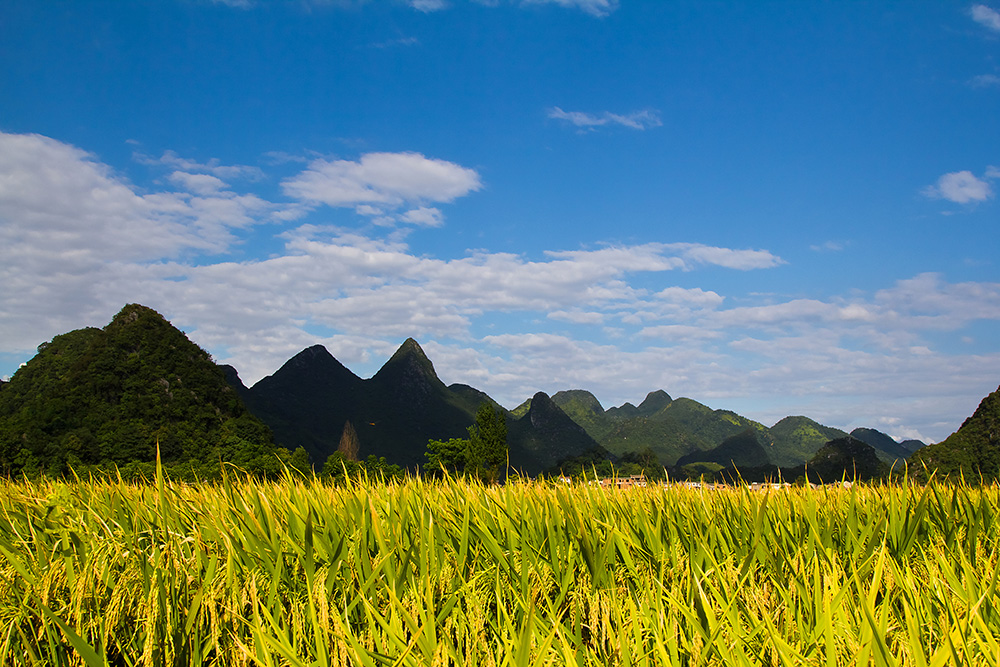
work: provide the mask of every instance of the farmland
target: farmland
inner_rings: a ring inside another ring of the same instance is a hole
[[[520,482],[494,487],[458,480],[357,481],[341,486],[301,478],[269,483],[231,476],[219,484],[192,486],[160,478],[145,485],[103,480],[0,482],[0,657],[4,664],[127,665],[196,664],[239,665],[895,665],[996,664],[1000,656],[1000,596],[997,578],[999,488],[958,485],[796,488],[758,492],[737,488],[708,491],[669,486],[622,489]]]

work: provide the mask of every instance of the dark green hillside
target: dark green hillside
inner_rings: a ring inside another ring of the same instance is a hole
[[[309,348],[295,356],[273,375],[265,378],[249,389],[248,406],[274,430],[277,441],[287,447],[303,446],[318,465],[337,450],[345,425],[349,420],[355,429],[359,444],[358,456],[363,460],[372,455],[411,469],[423,463],[427,441],[465,437],[482,399],[478,391],[462,386],[453,391],[438,378],[431,362],[415,340],[407,339],[372,379],[362,380],[347,369],[321,346]]]
[[[385,456],[389,461],[405,467],[415,467],[423,462],[427,443],[431,439],[446,439],[465,436],[469,426],[475,422],[476,413],[481,401],[465,392],[453,392],[438,378],[432,364],[414,339],[406,340],[385,365],[366,383],[361,423],[358,427],[362,456]]]
[[[651,392],[638,407],[627,403],[620,407],[604,410],[593,394],[580,390],[558,392],[552,397],[553,401],[597,442],[615,455],[622,456],[631,452],[652,451],[663,465],[674,465],[680,457],[695,452],[712,450],[727,438],[749,428],[755,434],[759,442],[770,442],[770,436],[764,426],[726,410],[714,410],[688,398],[673,399],[663,390]],[[514,411],[517,416],[523,415],[531,405],[530,400]]]
[[[874,479],[885,475],[889,467],[879,459],[874,448],[866,443],[850,436],[830,441],[820,448],[806,466],[807,475],[811,481],[823,483],[832,483],[843,479],[861,481]]]
[[[614,454],[651,449],[664,465],[674,465],[680,457],[695,451],[705,451],[715,448],[727,438],[747,429],[751,429],[758,434],[759,441],[768,441],[767,429],[762,425],[725,410],[714,410],[692,399],[680,398],[667,402],[661,402],[662,407],[644,416],[615,420],[614,428],[599,442]]]
[[[309,453],[314,463],[321,464],[337,446],[346,421],[354,415],[360,400],[360,391],[363,381],[337,361],[324,347],[318,345],[306,349],[291,358],[274,374],[264,378],[243,393],[249,409],[273,430],[276,442],[290,449],[301,446]]]
[[[123,308],[105,329],[87,328],[63,334],[39,346],[38,354],[15,374],[0,396],[0,468],[4,473],[63,472],[67,465],[114,464],[154,460],[157,441],[164,463],[217,463],[221,459],[263,469],[278,465],[270,431],[247,411],[237,392],[227,383],[223,370],[214,364],[209,355],[152,309],[132,303]]]
[[[837,429],[824,426],[804,416],[790,416],[781,420],[769,429],[773,444],[769,450],[770,459],[778,466],[795,466],[811,459],[826,443],[836,439],[848,437],[847,433]]]
[[[587,452],[597,452],[603,455],[605,451],[545,393],[539,392],[534,395],[526,412],[509,425],[510,460],[513,467],[531,475],[550,469],[561,461],[580,456]]]
[[[728,437],[717,447],[710,450],[693,452],[681,457],[676,464],[678,468],[691,463],[715,463],[727,468],[745,469],[769,466],[770,462],[767,451],[759,442],[757,432],[749,428],[735,435]]]
[[[892,467],[902,468],[904,463],[911,455],[912,451],[886,434],[871,428],[856,428],[849,435],[872,446],[881,460]]]
[[[590,392],[583,390],[559,391],[550,398],[567,416],[579,425],[593,438],[597,441],[601,440],[613,426],[613,422],[605,412],[597,398]]]
[[[480,405],[485,402],[496,408],[506,412],[494,399],[487,394],[468,385],[459,383],[453,383],[447,387],[461,401],[467,405]]]
[[[607,409],[607,415],[613,418],[620,419],[636,417],[647,417],[658,412],[667,406],[673,400],[664,390],[656,390],[648,394],[642,403],[637,407],[627,402],[619,407],[615,407]]]
[[[961,475],[974,483],[981,478],[987,481],[1000,480],[1000,388],[982,400],[974,414],[965,420],[959,429],[943,441],[919,450],[909,459],[911,474],[922,475],[925,468],[930,473],[936,473],[938,477],[956,477]]]

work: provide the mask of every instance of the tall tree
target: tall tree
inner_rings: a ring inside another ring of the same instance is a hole
[[[469,427],[469,441],[466,470],[488,482],[496,482],[508,458],[507,425],[503,412],[485,401],[479,406],[475,424]]]

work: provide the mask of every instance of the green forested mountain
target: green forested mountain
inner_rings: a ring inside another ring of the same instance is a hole
[[[665,391],[651,392],[638,407],[629,403],[605,410],[591,393],[583,390],[557,392],[552,399],[598,443],[617,456],[648,450],[653,451],[662,464],[670,466],[706,462],[728,465],[723,459],[740,459],[742,467],[757,467],[769,465],[792,467],[805,464],[829,441],[845,438],[848,434],[838,429],[826,427],[804,416],[785,417],[770,428],[727,410],[714,410],[689,398],[672,399]],[[905,459],[924,444],[917,441],[897,442],[888,436],[873,429],[857,429],[858,439],[871,442],[880,458],[887,463]],[[532,402],[528,401],[517,410],[524,413]]]
[[[0,472],[9,474],[46,472],[58,475],[70,465],[124,465],[134,461],[153,461],[158,442],[162,460],[168,464],[212,465],[217,470],[219,460],[234,461],[250,468],[272,468],[279,465],[269,429],[249,413],[210,356],[153,310],[137,304],[126,305],[104,329],[88,328],[69,332],[39,346],[37,355],[16,372],[0,394]]]
[[[546,393],[538,392],[532,397],[526,411],[509,425],[510,452],[512,465],[530,475],[550,469],[561,461],[580,456],[586,452],[607,454],[599,444],[587,434],[586,430],[565,413]]]
[[[627,403],[621,407],[604,410],[592,394],[581,389],[556,393],[551,399],[588,432],[598,443],[616,455],[651,450],[664,465],[675,465],[680,458],[692,452],[711,450],[728,438],[748,429],[755,434],[761,444],[770,442],[768,431],[763,425],[726,410],[713,410],[696,401],[686,398],[672,399],[664,390],[651,392],[638,407]]]
[[[963,422],[960,428],[942,442],[920,449],[909,458],[911,474],[919,475],[936,473],[940,477],[956,477],[960,475],[971,481],[978,482],[980,478],[989,481],[1000,480],[1000,387],[982,400],[974,414]]]
[[[769,457],[777,466],[793,466],[809,460],[827,443],[836,439],[848,437],[848,434],[841,430],[824,426],[804,416],[789,416],[774,424],[769,430],[773,443],[769,449]]]
[[[810,480],[815,482],[830,483],[845,479],[861,481],[874,479],[884,475],[888,471],[888,467],[878,456],[874,447],[851,436],[831,440],[820,448],[805,467]]]
[[[858,439],[873,447],[881,460],[891,467],[901,469],[904,463],[914,451],[925,446],[922,442],[914,440],[905,441],[900,443],[884,433],[871,428],[856,428],[850,432],[851,437]]]
[[[767,451],[760,443],[758,433],[751,429],[746,429],[723,440],[721,444],[711,450],[690,452],[679,459],[676,464],[679,468],[692,463],[714,463],[729,468],[734,468],[738,470],[763,467],[771,464]]]

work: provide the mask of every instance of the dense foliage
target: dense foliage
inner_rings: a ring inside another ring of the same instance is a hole
[[[425,469],[431,474],[446,473],[460,473],[490,483],[499,480],[506,469],[508,460],[508,436],[506,420],[504,412],[488,402],[483,402],[477,411],[475,423],[468,428],[468,439],[452,438],[445,440],[430,439],[427,445]]]
[[[61,474],[72,468],[78,472],[116,467],[127,476],[150,474],[158,446],[163,462],[182,477],[217,476],[222,460],[255,472],[277,474],[291,455],[277,451],[267,427],[248,412],[211,357],[153,310],[133,304],[124,307],[105,329],[87,328],[63,334],[39,346],[38,354],[16,373],[0,394],[0,474]]]
[[[920,449],[911,459],[911,467],[927,476],[934,474],[940,477],[963,477],[971,481],[983,481],[990,482],[1000,480],[1000,387],[982,400],[974,414],[967,419],[957,431],[940,443]]]
[[[630,665],[995,665],[1000,649],[999,487],[954,486],[794,489],[763,493],[740,489],[704,491],[658,486],[623,491],[582,485],[510,483],[503,487],[459,480],[380,485],[358,479],[335,486],[311,478],[269,483],[228,479],[217,485],[177,485],[158,477],[157,484],[0,482],[0,655],[5,664],[92,665],[496,665]]]

